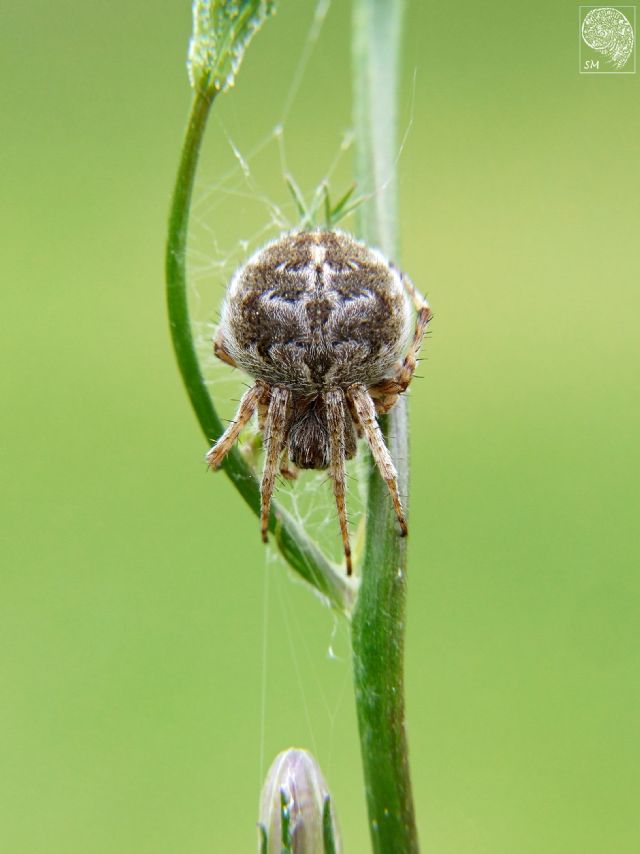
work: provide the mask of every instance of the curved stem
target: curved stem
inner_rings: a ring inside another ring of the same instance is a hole
[[[404,636],[406,588],[406,540],[398,536],[394,510],[385,484],[373,466],[369,480],[366,545],[361,585],[352,623],[352,641],[356,700],[372,845],[381,854],[419,851],[409,769],[404,706]],[[404,0],[354,0],[354,114],[357,148],[357,172],[359,191],[371,197],[361,210],[360,233],[367,242],[380,247],[392,260],[397,260],[396,229],[396,189],[395,174],[398,61]],[[398,471],[399,490],[406,504],[408,491],[408,430],[406,401],[403,397],[380,423]]]
[[[202,376],[193,338],[189,312],[186,282],[186,251],[190,210],[195,176],[202,142],[209,113],[216,94],[215,89],[203,88],[195,92],[185,136],[170,211],[168,238],[166,250],[166,292],[171,334],[176,357],[184,384],[206,440],[211,443],[223,433],[223,425],[217,413]],[[269,521],[269,530],[275,537],[279,549],[292,568],[329,600],[336,609],[349,613],[353,603],[355,588],[322,554],[315,544],[308,539],[285,511],[274,504]],[[226,458],[223,464],[224,469],[246,502],[258,517],[260,510],[259,486],[253,472],[235,448]]]

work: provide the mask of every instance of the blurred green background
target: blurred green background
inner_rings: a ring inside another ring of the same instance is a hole
[[[205,447],[178,378],[166,329],[162,266],[166,214],[189,98],[184,62],[190,27],[189,2],[105,4],[69,2],[4,4],[0,37],[3,186],[2,553],[0,619],[0,850],[9,854],[190,854],[253,851],[260,779],[277,750],[293,744],[316,752],[335,796],[347,851],[364,852],[368,842],[345,628],[260,545],[256,521],[223,476],[207,476],[201,459]],[[401,112],[407,139],[399,162],[402,264],[430,297],[435,313],[425,364],[411,391],[413,480],[407,651],[408,724],[421,840],[431,854],[632,854],[640,850],[640,666],[638,316],[639,89],[637,76],[578,76],[577,4],[423,3],[409,3]],[[215,190],[216,179],[239,167],[226,137],[244,154],[265,140],[282,114],[314,15],[311,0],[285,0],[250,49],[236,86],[211,122],[199,185],[193,262],[194,306],[204,331],[243,246],[273,231],[273,206],[256,201],[286,198],[277,143],[254,159],[261,183]],[[309,193],[335,156],[349,122],[349,4],[335,0],[284,124],[287,166]],[[337,191],[348,181],[349,152],[339,162]],[[221,383],[222,411],[235,406]]]

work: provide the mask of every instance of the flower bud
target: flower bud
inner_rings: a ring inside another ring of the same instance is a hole
[[[189,47],[187,66],[191,84],[195,91],[208,90],[225,91],[234,85],[235,78],[248,44],[269,15],[274,13],[274,0],[193,0],[192,8],[193,18],[193,29]]]
[[[292,748],[280,753],[273,762],[262,790],[260,804],[260,821],[263,842],[261,850],[267,854],[278,854],[282,851],[290,851],[295,854],[339,854],[342,850],[334,813],[327,786],[318,764],[313,756],[306,750]],[[266,849],[263,843],[266,837]]]

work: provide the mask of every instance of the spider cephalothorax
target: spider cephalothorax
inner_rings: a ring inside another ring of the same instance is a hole
[[[294,478],[297,468],[329,469],[336,499],[348,575],[352,571],[345,502],[345,461],[356,454],[356,435],[364,435],[391,494],[402,534],[406,534],[406,522],[397,489],[397,474],[376,419],[377,414],[387,412],[411,383],[421,342],[432,312],[409,280],[378,253],[343,232],[317,231],[288,234],[262,248],[236,273],[230,284],[214,349],[220,359],[249,373],[256,382],[243,396],[235,419],[206,456],[210,467],[217,468],[256,409],[264,439],[265,460],[261,491],[261,531],[266,542],[269,510],[277,471]],[[413,333],[410,299],[417,315]]]

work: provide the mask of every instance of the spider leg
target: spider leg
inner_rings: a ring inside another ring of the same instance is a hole
[[[324,397],[329,435],[330,453],[330,468],[343,544],[346,563],[346,572],[349,577],[352,573],[352,563],[346,512],[345,491],[345,400],[343,389],[335,389],[326,393]]]
[[[230,354],[226,350],[222,331],[219,331],[213,343],[213,347],[214,355],[222,361],[234,368],[238,367],[235,361]]]
[[[403,273],[402,280],[403,284],[413,303],[417,314],[416,323],[414,334],[409,350],[402,363],[397,370],[395,378],[399,386],[398,392],[404,392],[411,381],[416,368],[417,360],[427,325],[431,319],[432,313],[428,303],[422,294],[417,289],[409,277]]]
[[[358,439],[362,438],[363,434],[362,428],[358,420],[357,415],[355,408],[351,399],[347,396],[346,400],[346,404],[354,426],[356,433]]]
[[[396,380],[390,379],[369,387],[368,391],[374,403],[377,414],[385,414],[391,410],[396,403],[399,397],[399,392],[393,390],[389,392],[389,384],[394,390],[397,386]],[[402,364],[399,362],[395,372],[401,370]]]
[[[288,449],[286,447],[281,456],[279,471],[281,475],[288,480],[294,480],[298,477],[299,469],[291,462]]]
[[[219,467],[237,439],[242,430],[251,418],[258,404],[267,391],[265,384],[258,381],[254,386],[246,391],[241,400],[234,419],[206,455],[206,459],[210,468],[215,469]]]
[[[258,425],[260,433],[264,436],[264,433],[269,405],[269,400],[268,396],[266,396],[259,401],[257,409],[258,413]]]
[[[267,543],[267,533],[270,507],[279,460],[283,450],[287,433],[291,392],[287,389],[275,387],[271,391],[271,396],[265,422],[264,433],[265,459],[261,487],[261,533],[263,541]]]
[[[362,428],[375,462],[389,490],[400,527],[402,536],[407,535],[407,524],[398,491],[397,472],[377,421],[375,406],[371,397],[364,385],[353,385],[347,391],[347,397],[353,405],[358,421]]]

